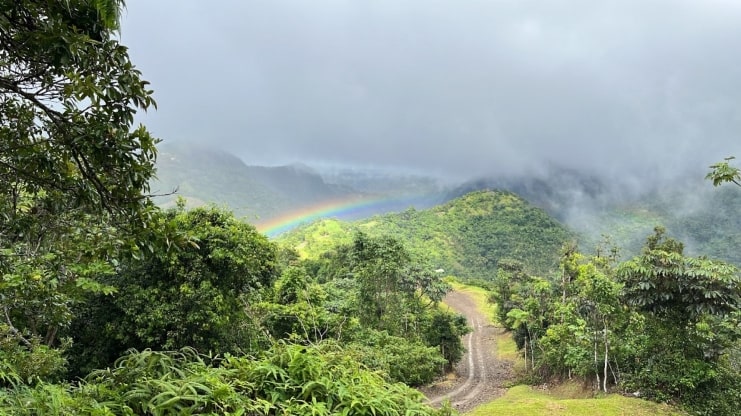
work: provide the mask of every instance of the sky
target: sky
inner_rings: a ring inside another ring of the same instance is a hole
[[[615,177],[671,177],[687,169],[704,171],[708,165],[732,154],[741,157],[741,0],[298,0],[128,0],[122,19],[121,41],[129,47],[132,60],[152,84],[159,109],[139,117],[164,142],[196,141],[231,151],[250,164],[320,163],[413,170],[453,178],[463,178],[538,171],[547,166],[559,166]]]

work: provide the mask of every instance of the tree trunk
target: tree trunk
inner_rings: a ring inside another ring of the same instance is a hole
[[[607,326],[605,320],[604,323],[604,358],[603,381],[603,390],[606,394],[607,390],[608,368],[608,352],[609,348],[608,341],[608,333]]]
[[[526,367],[527,369],[528,357],[528,342],[526,338],[524,345],[524,358]]]
[[[594,346],[593,351],[594,355],[595,373],[597,380],[597,386],[599,390],[601,383],[601,381],[598,361],[598,338],[595,332],[593,339],[594,339]]]

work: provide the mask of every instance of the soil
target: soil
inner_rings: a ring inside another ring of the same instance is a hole
[[[420,389],[428,398],[428,403],[434,406],[440,406],[445,400],[449,400],[453,408],[461,412],[465,412],[481,404],[486,403],[501,396],[506,392],[505,383],[512,378],[512,363],[497,359],[496,352],[496,334],[503,330],[491,324],[489,319],[477,309],[474,300],[465,293],[454,291],[445,296],[444,302],[454,310],[467,317],[472,332],[464,337],[463,342],[467,351],[453,373],[449,374],[443,379],[431,385]]]

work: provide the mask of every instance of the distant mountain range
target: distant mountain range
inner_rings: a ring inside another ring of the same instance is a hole
[[[176,143],[161,146],[158,162],[158,180],[152,182],[152,193],[169,193],[177,188],[177,194],[158,197],[154,201],[163,206],[171,206],[179,195],[185,198],[190,206],[212,203],[225,206],[271,236],[318,218],[360,219],[391,212],[403,212],[411,207],[422,210],[447,202],[477,190],[494,189],[509,191],[540,208],[568,227],[576,235],[583,250],[591,251],[605,234],[624,250],[624,257],[635,254],[656,225],[664,225],[670,234],[685,242],[690,255],[705,254],[741,264],[741,189],[730,186],[714,188],[700,177],[685,178],[668,185],[647,183],[642,186],[630,187],[568,169],[551,169],[547,174],[530,176],[483,178],[455,185],[442,186],[439,180],[424,176],[354,168],[319,168],[298,164],[277,167],[249,166],[233,154],[200,146]]]
[[[344,219],[356,219],[380,213],[402,210],[412,207],[423,208],[432,206],[442,201],[447,191],[433,179],[421,176],[388,174],[350,169],[331,169],[321,174],[317,169],[301,164],[281,166],[249,166],[236,156],[223,151],[189,143],[168,143],[159,147],[157,170],[157,179],[151,182],[152,193],[161,195],[154,198],[157,204],[164,207],[172,207],[178,197],[186,198],[187,206],[197,206],[209,203],[226,206],[237,216],[257,225],[270,223],[276,219],[305,217],[311,219],[327,215],[338,216]]]

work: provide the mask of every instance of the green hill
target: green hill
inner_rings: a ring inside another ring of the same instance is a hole
[[[741,244],[741,216],[738,211],[741,206],[741,189],[732,186],[716,188],[699,173],[679,178],[669,183],[665,182],[631,187],[615,183],[608,183],[603,179],[568,170],[553,170],[545,177],[489,178],[467,182],[449,192],[448,199],[479,189],[495,188],[509,190],[542,209],[575,232],[582,252],[592,252],[605,235],[610,237],[615,245],[621,249],[622,258],[626,259],[638,254],[646,239],[657,225],[664,226],[669,234],[685,243],[687,253],[694,256],[704,255],[741,265],[741,251],[734,249]]]
[[[421,253],[429,249],[433,259],[450,270],[476,269],[486,271],[500,254],[489,245],[483,232],[508,233],[500,228],[484,228],[474,220],[455,229],[457,219],[446,216],[447,223],[438,225],[429,211],[403,211],[414,205],[419,209],[461,197],[477,190],[504,189],[512,192],[574,231],[581,251],[592,252],[605,234],[621,249],[623,259],[636,255],[655,226],[663,225],[669,234],[684,242],[689,255],[705,255],[741,265],[741,252],[734,248],[741,245],[741,216],[737,213],[741,202],[741,190],[734,187],[715,188],[699,174],[685,177],[664,185],[658,184],[630,188],[573,170],[553,169],[547,175],[480,179],[464,183],[448,190],[433,179],[407,174],[357,169],[328,169],[321,171],[302,165],[268,167],[247,165],[233,154],[187,143],[169,143],[159,148],[157,180],[152,183],[152,191],[158,194],[169,193],[176,189],[178,194],[159,197],[154,200],[161,206],[172,206],[178,195],[185,197],[191,207],[213,202],[223,205],[248,222],[261,223],[336,200],[399,200],[345,215],[345,219],[363,218],[382,212],[401,212],[395,215],[377,217],[360,223],[366,230],[381,222],[380,231],[406,235],[410,241],[436,241],[439,245],[415,243]],[[359,226],[328,220],[323,223],[324,242],[303,243],[314,251],[329,245],[328,236],[337,234],[335,229]],[[451,246],[468,249],[465,266]],[[521,247],[511,253],[515,256],[527,257],[525,248]],[[415,217],[414,224],[401,223]],[[498,212],[498,219],[511,211]],[[411,194],[415,198],[397,199]]]
[[[590,214],[568,217],[563,222],[579,234],[582,250],[592,251],[601,235],[609,235],[622,251],[622,258],[626,259],[638,254],[647,237],[657,225],[665,227],[669,235],[684,243],[688,256],[706,256],[741,265],[741,252],[737,249],[741,244],[741,216],[738,211],[741,206],[741,190],[734,187],[712,188],[709,183],[697,183],[680,190],[674,189],[645,194],[633,200],[618,202],[592,210]]]
[[[316,258],[337,244],[348,243],[355,232],[362,231],[370,235],[391,235],[402,239],[412,253],[430,261],[430,267],[465,278],[487,278],[493,275],[500,259],[505,258],[520,260],[536,273],[544,273],[554,268],[557,264],[560,249],[565,242],[573,238],[573,234],[542,210],[535,207],[513,193],[502,191],[483,190],[470,193],[441,205],[425,210],[409,209],[400,213],[381,215],[354,222],[344,222],[333,219],[326,219],[302,226],[277,238],[281,244],[297,249],[304,258]]]

